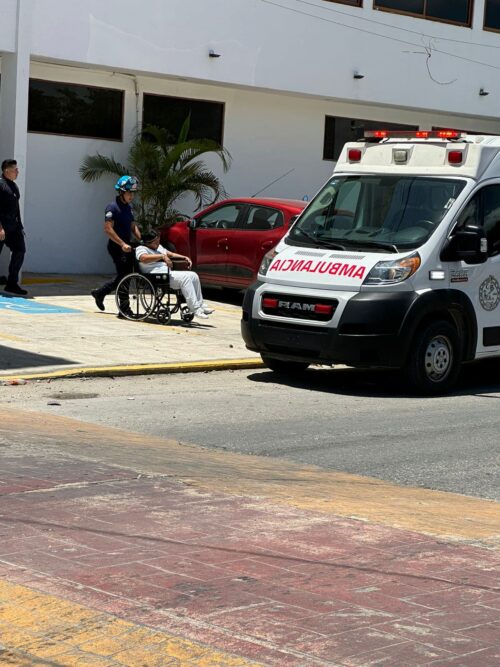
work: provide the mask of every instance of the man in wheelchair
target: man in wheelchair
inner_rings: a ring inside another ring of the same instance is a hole
[[[135,254],[141,273],[148,274],[169,274],[169,285],[171,289],[180,290],[185,300],[190,313],[195,317],[206,320],[214,311],[203,302],[201,287],[199,277],[195,272],[188,270],[177,270],[173,268],[176,261],[182,261],[186,263],[189,270],[192,265],[190,258],[167,250],[160,243],[160,234],[155,230],[143,233],[140,245],[135,249]]]

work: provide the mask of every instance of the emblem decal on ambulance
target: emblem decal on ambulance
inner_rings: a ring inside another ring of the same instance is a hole
[[[500,284],[494,276],[491,275],[482,282],[479,288],[479,300],[482,308],[488,311],[494,310],[500,302]]]

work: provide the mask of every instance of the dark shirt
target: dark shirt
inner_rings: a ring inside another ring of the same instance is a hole
[[[113,221],[113,228],[114,230],[121,240],[128,244],[131,239],[132,226],[134,218],[132,209],[130,205],[121,201],[120,197],[117,197],[116,200],[108,205],[105,210],[105,221]]]
[[[0,222],[6,232],[23,229],[21,218],[19,202],[20,196],[19,189],[15,182],[2,176],[0,179]]]

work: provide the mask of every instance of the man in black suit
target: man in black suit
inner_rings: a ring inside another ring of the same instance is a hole
[[[20,198],[20,193],[15,181],[18,177],[19,171],[16,160],[12,159],[3,160],[1,167],[2,173],[0,180],[0,254],[5,244],[11,250],[11,256],[5,291],[20,296],[25,296],[28,292],[19,286],[19,274],[23,263],[26,250],[23,224],[21,218],[19,202]]]

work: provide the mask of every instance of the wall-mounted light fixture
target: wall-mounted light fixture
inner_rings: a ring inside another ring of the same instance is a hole
[[[354,79],[359,80],[364,78],[364,75],[358,72],[359,71],[354,71],[353,76]]]
[[[217,53],[212,49],[210,49],[208,53],[208,56],[211,58],[217,58],[221,57],[221,54]]]
[[[484,88],[480,88],[479,93],[480,96],[485,96],[489,95],[489,91],[485,90]]]

